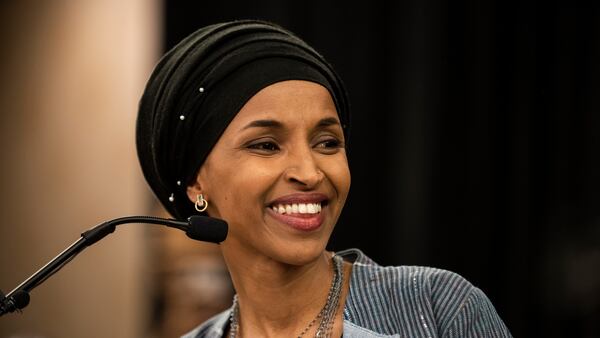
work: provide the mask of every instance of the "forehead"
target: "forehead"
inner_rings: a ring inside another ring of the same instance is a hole
[[[246,103],[232,121],[230,126],[236,127],[257,119],[273,119],[281,121],[309,121],[332,117],[338,118],[336,108],[332,98],[328,90],[323,86],[313,82],[298,80],[291,80],[276,83],[265,87],[252,97]]]

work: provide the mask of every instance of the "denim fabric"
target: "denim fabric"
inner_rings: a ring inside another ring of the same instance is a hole
[[[356,248],[336,253],[346,260],[353,262],[349,292],[344,309],[344,338],[406,337],[413,338],[503,337],[512,337],[491,303],[482,291],[457,274],[444,270],[428,267],[410,266],[382,267],[378,265]],[[184,336],[184,338],[221,338],[228,327],[231,308],[209,320]]]

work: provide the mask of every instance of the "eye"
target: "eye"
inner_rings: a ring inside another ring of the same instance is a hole
[[[337,153],[337,152],[341,147],[342,149],[342,142],[335,138],[328,138],[321,141],[316,144],[315,148],[320,151],[327,154],[332,154]]]
[[[274,142],[270,141],[257,141],[259,142],[252,143],[247,146],[247,148],[260,153],[271,153],[276,152],[280,150],[279,146]]]

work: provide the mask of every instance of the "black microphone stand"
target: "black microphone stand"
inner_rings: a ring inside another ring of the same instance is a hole
[[[201,216],[193,216],[189,218],[187,222],[170,219],[146,216],[131,216],[116,219],[102,223],[89,230],[82,233],[80,238],[9,293],[5,296],[0,290],[0,316],[12,312],[21,310],[29,304],[29,292],[42,283],[48,278],[57,272],[79,253],[89,246],[97,242],[109,234],[115,231],[117,225],[128,223],[144,223],[164,225],[182,230],[190,237],[194,239],[218,243],[224,240],[227,232],[227,226],[225,222],[217,219],[211,219]],[[208,223],[217,224],[218,230],[214,233],[203,236],[197,228],[198,223]],[[222,230],[223,224],[225,228],[224,235]]]

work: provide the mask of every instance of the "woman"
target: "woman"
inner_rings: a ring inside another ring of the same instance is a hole
[[[348,137],[349,111],[343,83],[328,63],[308,45],[291,33],[273,24],[259,21],[237,21],[205,27],[189,36],[163,57],[150,79],[140,105],[137,134],[138,153],[146,179],[167,210],[179,219],[200,212],[226,220],[229,225],[228,237],[220,246],[236,291],[232,308],[201,325],[186,337],[460,337],[506,337],[510,334],[483,293],[456,274],[438,269],[418,267],[380,267],[356,249],[334,254],[324,250],[343,207],[350,187],[350,179],[345,146]]]

